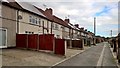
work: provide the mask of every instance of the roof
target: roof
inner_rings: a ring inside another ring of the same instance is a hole
[[[14,2],[7,2],[3,1],[2,4],[3,4],[10,7],[17,9],[23,9],[18,3]]]
[[[35,13],[44,17],[47,17],[40,12],[39,11],[38,9],[37,9],[32,5],[26,2],[17,2],[22,8],[31,12]]]
[[[58,16],[48,14],[43,10],[42,9],[35,6],[38,10],[46,16],[49,20],[54,21],[54,22],[62,25],[67,27],[71,27],[67,24],[69,23],[67,23],[60,18],[56,17]]]
[[[69,26],[66,22],[54,15],[53,16],[53,20],[57,23],[67,27]]]

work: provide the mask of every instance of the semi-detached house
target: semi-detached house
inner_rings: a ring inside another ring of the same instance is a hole
[[[0,36],[2,37],[1,42],[3,44],[0,44],[1,46],[1,48],[6,47],[15,47],[16,45],[16,34],[47,34],[51,32],[48,32],[47,28],[48,28],[47,24],[48,22],[47,18],[41,13],[40,13],[38,9],[36,9],[33,5],[23,2],[2,2],[1,9],[2,7],[1,14],[2,24],[0,28],[1,34]]]
[[[66,39],[69,38],[70,34],[69,30],[70,26],[68,25],[69,21],[69,19],[67,19],[63,20],[58,17],[54,15],[53,14],[53,10],[50,8],[46,8],[45,11],[37,7],[36,7],[39,11],[45,15],[50,21],[49,20],[49,25],[51,25],[51,34],[54,34],[56,38]]]
[[[18,34],[45,34],[49,33],[47,30],[48,26],[47,25],[48,21],[47,23],[47,18],[40,12],[32,5],[28,3],[22,2],[16,2],[26,11],[19,10],[18,13],[19,18],[20,16],[18,23]]]

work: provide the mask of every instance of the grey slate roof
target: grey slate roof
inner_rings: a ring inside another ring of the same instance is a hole
[[[26,2],[17,2],[22,8],[31,12],[35,13],[44,17],[46,17],[46,16],[42,14],[39,10],[34,7],[33,5]]]

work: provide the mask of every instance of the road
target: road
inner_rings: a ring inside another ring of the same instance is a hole
[[[70,59],[68,59],[68,60],[61,63],[53,67],[54,68],[58,68],[62,66],[62,68],[66,67],[64,68],[66,68],[67,65],[68,68],[73,67],[71,68],[76,67],[80,68],[78,67],[82,68],[80,67],[87,68],[85,67],[92,68],[97,68],[95,67],[102,68],[108,68],[106,67],[111,68],[118,68],[114,58],[113,57],[113,56],[110,50],[109,46],[110,45],[106,42],[98,44],[95,46],[93,46],[89,49],[82,53],[77,55],[78,56],[73,57]]]

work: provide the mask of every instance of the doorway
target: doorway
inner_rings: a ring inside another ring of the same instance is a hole
[[[6,48],[7,46],[7,29],[1,28],[0,29],[0,48]]]

